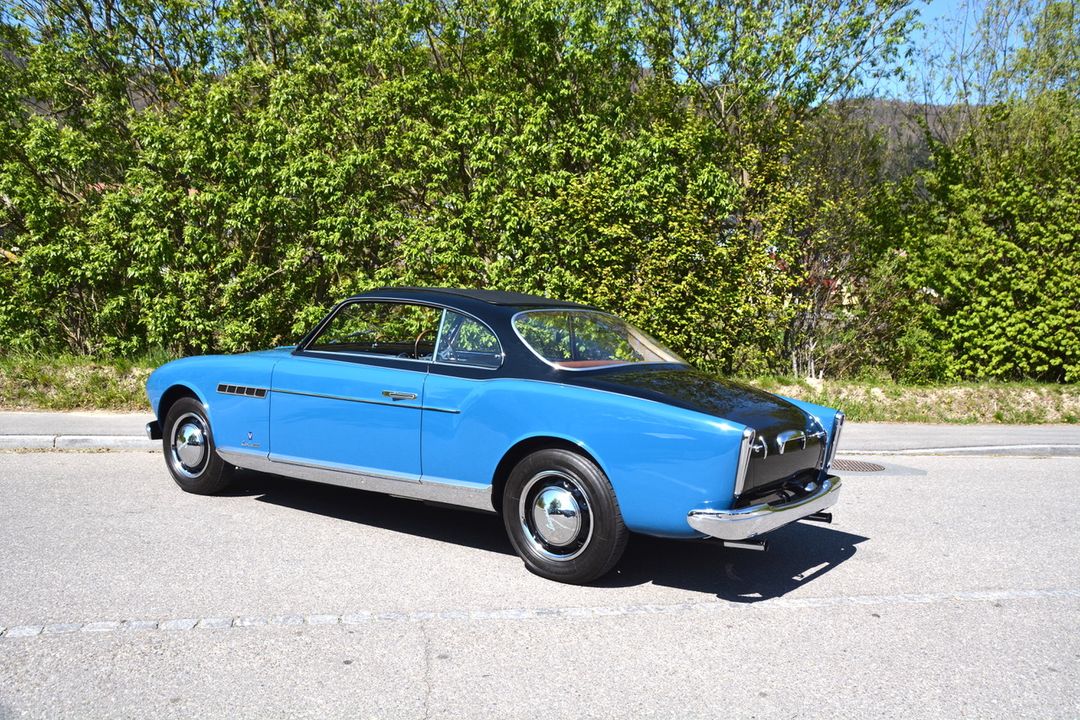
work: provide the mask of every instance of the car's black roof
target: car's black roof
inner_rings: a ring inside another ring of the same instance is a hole
[[[595,309],[590,306],[572,302],[552,299],[534,295],[497,290],[414,287],[384,287],[361,293],[355,297],[391,297],[397,299],[403,299],[453,304],[455,299],[462,299],[481,302],[490,305],[518,308],[537,307],[549,307]]]

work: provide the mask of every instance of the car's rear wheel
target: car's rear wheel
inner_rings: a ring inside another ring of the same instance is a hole
[[[163,448],[167,466],[175,482],[185,491],[198,494],[215,494],[226,488],[231,480],[232,468],[216,454],[211,427],[202,404],[193,398],[181,398],[171,406],[165,419],[162,436]]]
[[[621,516],[613,489],[603,472],[591,461],[579,454],[563,449],[547,449],[532,453],[519,462],[509,476],[503,495],[502,507],[504,523],[513,546],[530,571],[545,578],[568,583],[582,584],[596,579],[610,571],[622,556],[629,534]]]

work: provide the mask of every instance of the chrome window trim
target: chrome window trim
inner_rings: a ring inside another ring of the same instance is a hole
[[[358,351],[307,350],[303,353],[308,356],[328,356],[327,359],[336,359],[342,357],[369,358],[430,365],[432,361],[407,358],[403,358],[396,356],[373,353],[366,353]]]
[[[443,319],[440,323],[432,363],[444,367],[462,367],[492,371],[498,371],[506,361],[506,354],[499,336],[489,325],[472,314],[456,309],[443,307]],[[500,361],[498,365],[493,367],[468,363],[452,363],[442,362],[438,360],[439,341],[441,340],[443,323],[447,313],[454,313],[475,321],[490,332],[498,344]]]
[[[308,340],[296,348],[293,353],[324,353],[332,355],[346,355],[362,357],[369,357],[414,362],[429,363],[432,361],[407,358],[375,353],[366,353],[355,351],[309,350],[310,346],[314,343],[330,323],[345,309],[354,305],[378,302],[399,305],[410,305],[430,308],[441,311],[446,309],[443,306],[429,302],[408,300],[397,298],[363,297],[365,298],[349,299],[338,304],[331,313],[318,324]]]
[[[522,335],[517,326],[517,320],[519,316],[528,314],[557,312],[570,313],[586,313],[610,317],[627,325],[631,325],[618,316],[601,310],[569,308],[531,308],[516,312],[510,319],[511,328],[521,343],[536,357],[549,366],[559,371],[580,372],[627,366],[642,367],[656,365],[674,365],[691,366],[681,357],[678,362],[642,361],[644,362],[625,361],[593,367],[565,367],[542,356]]]
[[[444,306],[441,313],[437,330],[434,347],[432,355],[432,362],[433,364],[438,362],[438,353],[448,310]]]
[[[326,359],[347,362],[344,357],[350,357],[362,360],[370,358],[390,362],[410,362],[416,364],[430,365],[430,361],[414,360],[383,355],[339,352],[326,352],[314,350],[310,350],[296,355],[296,357],[303,359],[319,360]],[[394,367],[390,365],[374,365],[370,366],[403,372],[427,374],[428,370],[426,366],[422,368]]]
[[[418,363],[429,365],[435,364],[445,367],[463,367],[493,371],[499,370],[505,362],[506,357],[501,340],[491,326],[471,313],[436,303],[398,298],[364,296],[363,298],[350,299],[339,304],[330,315],[320,321],[312,332],[309,340],[296,346],[292,354],[310,354],[323,353],[329,355],[331,360],[337,356],[346,355],[353,357],[387,359]],[[377,302],[405,305],[414,305],[433,308],[441,312],[436,339],[435,351],[431,360],[412,359],[374,353],[366,353],[355,351],[334,351],[309,349],[310,345],[315,341],[325,328],[338,314],[351,305]],[[441,337],[442,323],[448,311],[462,315],[476,321],[492,333],[499,345],[501,358],[498,366],[494,367],[461,363],[441,363],[436,360],[438,342]]]

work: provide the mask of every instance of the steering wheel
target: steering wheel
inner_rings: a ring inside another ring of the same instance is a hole
[[[413,359],[420,359],[419,352],[419,345],[423,338],[431,333],[431,329],[425,329],[420,332],[416,338],[414,344],[414,348]]]

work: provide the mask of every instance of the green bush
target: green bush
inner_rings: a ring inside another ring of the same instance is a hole
[[[120,18],[111,3],[14,0],[0,9],[0,343],[6,352],[134,356],[156,347],[170,354],[243,350],[293,341],[344,295],[381,285],[455,285],[528,291],[592,303],[629,317],[704,368],[725,372],[866,375],[883,366],[896,378],[922,381],[982,377],[1078,380],[1077,100],[1053,78],[1022,99],[1007,99],[970,114],[971,129],[960,142],[933,144],[930,166],[900,179],[884,176],[888,148],[842,97],[863,81],[890,74],[913,17],[907,0],[851,0],[841,12],[821,13],[818,3],[683,0],[664,4],[585,0],[362,2],[358,0],[125,0]],[[1061,67],[1033,40],[1022,59],[1044,74]],[[1053,41],[1066,46],[1067,7],[1054,5]]]
[[[1010,103],[987,109],[976,126],[954,146],[936,145],[933,155],[934,166],[901,192],[905,201],[895,211],[902,214],[897,232],[904,259],[899,269],[909,294],[893,322],[899,327],[894,356],[896,377],[910,381],[1028,378],[1060,382],[1080,382],[1080,116],[1075,99],[1051,92],[1031,104]]]

